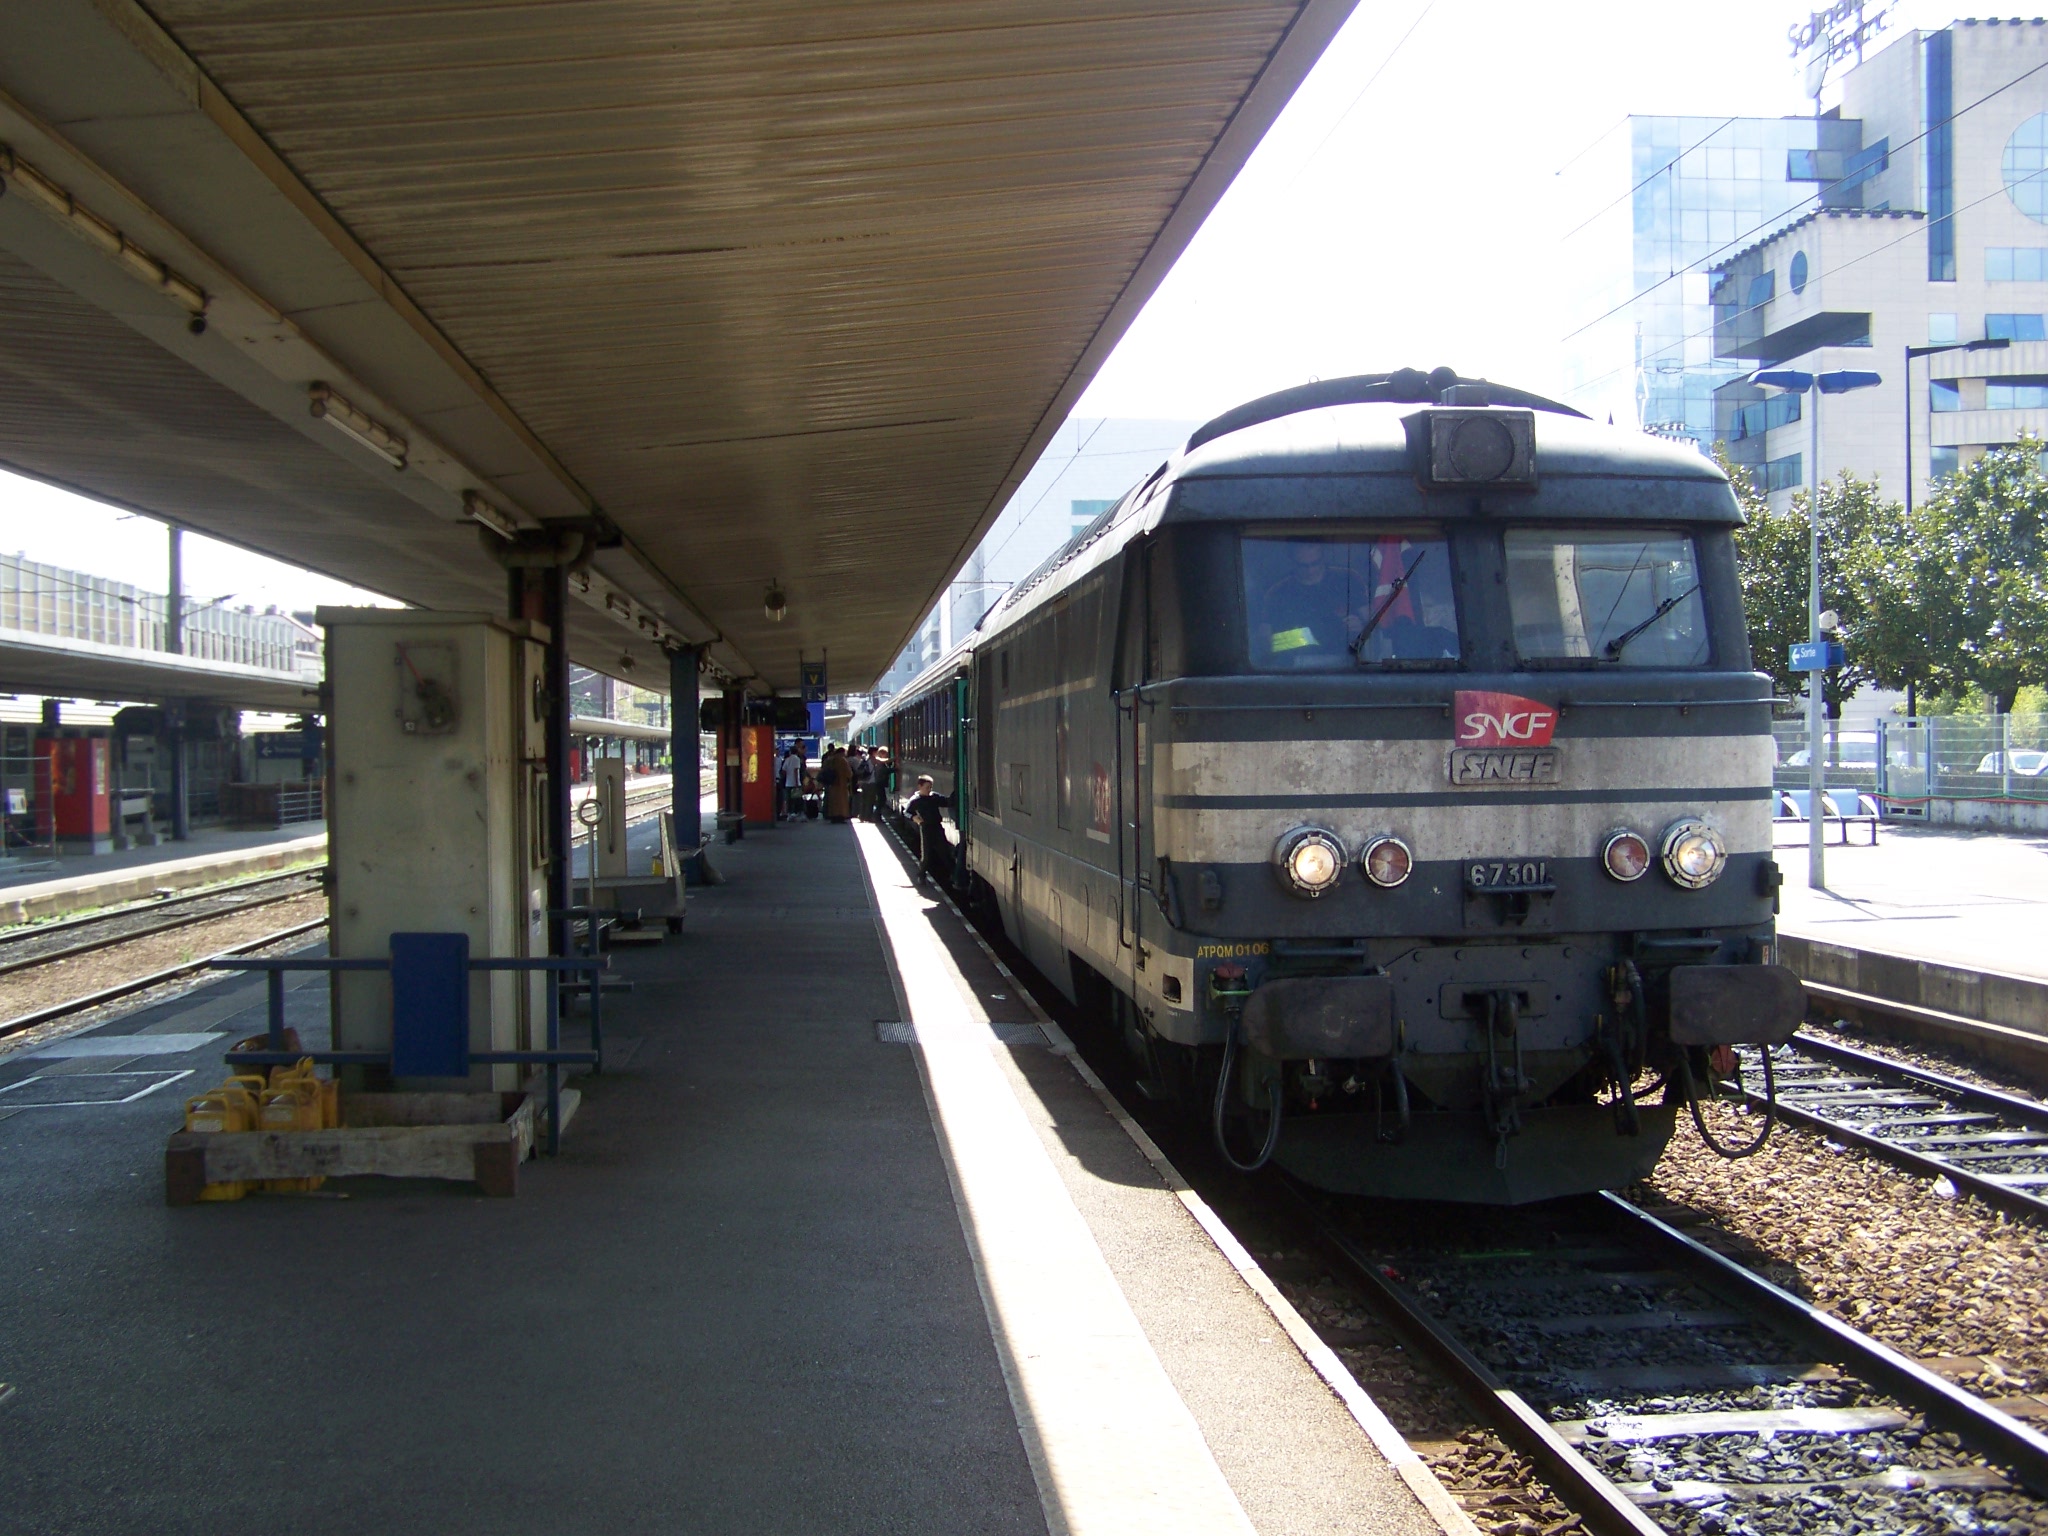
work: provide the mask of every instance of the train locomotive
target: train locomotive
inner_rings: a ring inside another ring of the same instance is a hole
[[[1723,473],[1691,449],[1595,423],[1556,402],[1438,369],[1319,381],[1221,415],[1007,595],[970,637],[860,727],[864,739],[893,748],[900,796],[925,772],[953,797],[957,886],[996,912],[1009,939],[1056,988],[1117,1030],[1138,1060],[1139,1088],[1200,1113],[1233,1164],[1275,1164],[1323,1189],[1388,1197],[1514,1203],[1621,1185],[1650,1171],[1684,1111],[1728,1081],[1735,1050],[1783,1042],[1804,1012],[1799,980],[1776,962],[1769,681],[1751,669],[1732,536],[1741,514]]]

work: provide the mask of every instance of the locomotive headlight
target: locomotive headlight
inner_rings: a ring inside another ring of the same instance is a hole
[[[1360,861],[1365,876],[1374,885],[1386,888],[1400,886],[1412,872],[1412,852],[1402,840],[1388,833],[1369,838],[1361,851]]]
[[[1665,832],[1662,847],[1662,863],[1667,874],[1676,884],[1688,889],[1704,888],[1718,878],[1726,864],[1727,852],[1721,835],[1705,822],[1692,817],[1674,823]]]
[[[1632,831],[1623,829],[1609,834],[1602,847],[1602,863],[1609,875],[1624,883],[1632,882],[1642,877],[1650,867],[1652,855],[1645,838]]]
[[[1336,887],[1345,867],[1346,857],[1342,844],[1334,833],[1320,827],[1301,827],[1284,834],[1275,847],[1273,857],[1280,878],[1294,894],[1307,898],[1319,897]]]

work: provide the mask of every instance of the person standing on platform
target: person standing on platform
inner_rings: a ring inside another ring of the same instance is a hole
[[[851,769],[853,777],[854,801],[854,814],[862,819],[871,819],[874,779],[874,767],[865,744],[855,744],[851,749]]]
[[[800,742],[792,741],[777,768],[778,819],[788,821],[799,820],[801,813],[799,803],[801,795],[805,764]]]
[[[891,809],[890,799],[893,771],[888,748],[879,745],[873,752],[871,791],[866,817],[871,821],[884,821]]]
[[[922,877],[934,884],[944,884],[952,871],[953,850],[944,828],[944,813],[952,804],[952,797],[935,793],[934,780],[928,775],[919,775],[916,781],[916,791],[903,808],[919,831],[919,868]]]
[[[824,813],[828,821],[835,823],[850,822],[850,805],[853,779],[845,750],[836,745],[828,750],[821,764],[819,778],[825,793]]]

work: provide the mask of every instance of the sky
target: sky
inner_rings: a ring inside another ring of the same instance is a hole
[[[1785,34],[1807,11],[1781,0],[1721,0],[1711,8],[1641,0],[1363,0],[1075,408],[1073,416],[1200,420],[1241,401],[1315,378],[1438,364],[1544,393],[1562,390],[1562,338],[1579,323],[1559,257],[1559,238],[1586,207],[1565,197],[1569,169],[1632,114],[1772,115],[1810,112]],[[163,526],[0,471],[0,550],[162,591],[166,541]],[[366,599],[354,589],[197,536],[186,537],[187,590],[199,600],[294,609]],[[1946,24],[1954,12],[1911,0],[1895,7],[1893,30]]]
[[[1566,202],[1567,167],[1631,115],[1808,115],[1812,109],[1786,37],[1808,9],[1776,0],[1722,0],[1710,7],[1653,0],[1363,0],[1076,407],[1075,416],[1208,417],[1229,406],[1309,379],[1439,365],[1548,394],[1562,390],[1561,339],[1579,323],[1558,257],[1560,238],[1585,209]],[[1877,47],[1912,26],[1944,26],[1956,13],[1907,0]]]

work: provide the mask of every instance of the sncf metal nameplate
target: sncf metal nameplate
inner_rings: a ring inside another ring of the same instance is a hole
[[[1452,751],[1449,761],[1449,776],[1453,787],[1489,787],[1556,783],[1558,777],[1559,749],[1555,747],[1534,748],[1459,748]]]

